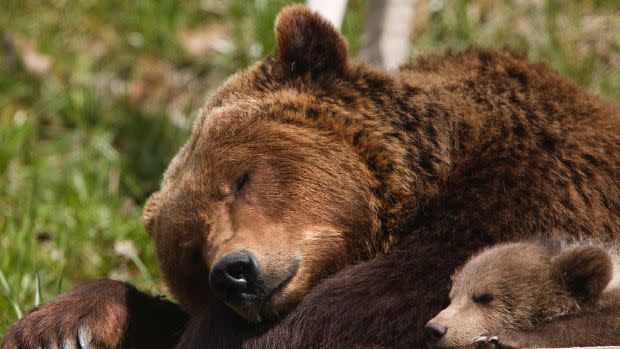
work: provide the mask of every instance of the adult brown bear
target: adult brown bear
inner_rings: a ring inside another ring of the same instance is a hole
[[[420,57],[414,65],[392,72],[377,71],[348,59],[344,39],[321,17],[298,5],[284,9],[275,23],[277,50],[271,57],[232,77],[206,105],[187,144],[179,151],[166,172],[160,191],[147,200],[144,223],[154,238],[163,275],[186,314],[168,302],[144,294],[123,283],[106,280],[88,283],[29,313],[8,331],[3,348],[48,346],[169,347],[179,339],[179,348],[226,347],[400,347],[422,344],[421,330],[426,321],[446,305],[451,272],[481,246],[543,233],[561,238],[580,235],[601,239],[620,238],[620,109],[587,93],[542,65],[534,65],[509,53],[472,50],[459,55]]]

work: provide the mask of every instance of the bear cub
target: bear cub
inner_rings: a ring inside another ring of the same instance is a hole
[[[620,345],[620,258],[616,248],[588,241],[562,242],[555,240],[533,241],[498,244],[485,249],[473,256],[453,274],[450,295],[450,304],[426,324],[424,331],[430,346],[439,348],[475,346],[479,348],[558,347],[608,345]]]

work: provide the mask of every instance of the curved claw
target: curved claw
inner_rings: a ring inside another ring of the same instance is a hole
[[[498,336],[488,336],[480,335],[482,336],[477,336],[473,338],[472,337],[472,342],[476,348],[481,349],[491,348],[495,348],[499,343],[499,341]]]
[[[80,325],[78,329],[78,341],[81,349],[88,349],[90,345],[91,339],[92,341],[92,334],[89,328],[84,325]]]
[[[488,337],[486,336],[476,336],[472,338],[472,342],[475,343],[485,342],[485,344],[488,340]]]

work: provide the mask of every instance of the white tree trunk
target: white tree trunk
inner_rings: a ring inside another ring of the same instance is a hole
[[[307,0],[306,6],[313,10],[317,11],[323,16],[329,20],[336,28],[336,29],[340,30],[344,16],[347,4],[347,0]]]
[[[368,63],[385,68],[390,69],[395,68],[404,63],[407,57],[410,35],[414,24],[416,0],[369,0],[368,16],[365,29],[363,44],[360,54],[360,58]]]

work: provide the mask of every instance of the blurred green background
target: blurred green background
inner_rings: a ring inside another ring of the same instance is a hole
[[[159,280],[153,247],[140,222],[141,206],[149,193],[155,190],[168,161],[189,134],[192,121],[204,100],[228,75],[271,52],[274,41],[272,30],[275,15],[287,1],[259,0],[249,1],[97,0],[1,0],[0,5],[0,229],[0,339],[7,326],[37,302],[48,300],[81,280],[108,277],[127,280],[150,292],[166,292]],[[471,45],[500,48],[506,45],[546,63],[593,92],[618,102],[620,95],[620,1],[593,0],[551,1],[524,0],[502,1],[420,0],[412,37],[412,54],[429,51],[462,50]],[[353,54],[359,49],[364,25],[366,2],[351,0],[343,28]]]

